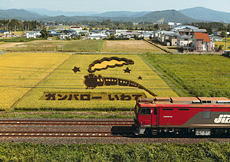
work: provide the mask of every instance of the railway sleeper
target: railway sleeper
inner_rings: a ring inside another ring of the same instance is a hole
[[[139,129],[135,131],[135,135],[146,135],[150,136],[165,135],[188,135],[203,136],[207,136],[230,135],[230,128],[217,128],[219,129],[213,128],[139,128]]]

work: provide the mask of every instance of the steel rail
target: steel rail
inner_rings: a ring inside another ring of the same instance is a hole
[[[3,137],[122,137],[122,135],[114,135],[110,132],[44,132],[38,131],[40,132],[22,131],[1,131],[0,134],[0,138]]]
[[[122,126],[126,126],[134,124],[134,122],[132,121],[125,121],[127,120],[122,121],[118,121],[100,120],[71,120],[73,121],[67,120],[0,120],[0,125],[107,125]]]

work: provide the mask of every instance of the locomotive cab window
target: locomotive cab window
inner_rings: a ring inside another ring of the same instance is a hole
[[[142,115],[150,115],[150,108],[140,108],[139,110],[139,114]]]

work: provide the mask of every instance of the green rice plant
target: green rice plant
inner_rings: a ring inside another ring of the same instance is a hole
[[[189,93],[187,94],[193,96],[206,97],[230,97],[230,59],[226,57],[219,55],[212,54],[206,55],[208,54],[202,55],[180,55],[176,54],[166,55],[155,55],[145,54],[144,57],[149,60],[152,65],[168,77],[168,79],[172,80],[178,84],[179,86],[173,88],[182,88]]]
[[[11,143],[13,142],[5,143],[0,143],[0,150],[1,148],[0,157],[0,161],[115,161],[113,162],[119,161],[123,162],[130,161],[158,161],[162,162],[166,161],[170,161],[174,162],[179,161],[230,161],[229,151],[230,143],[222,143],[202,142],[195,144],[176,144],[172,143],[166,144],[145,144],[141,143],[137,145],[133,144],[102,144],[98,143],[88,144],[75,144],[67,145],[63,144],[63,140],[56,140],[50,145],[41,143],[37,144],[29,143]],[[65,141],[74,142],[69,140]],[[107,139],[108,141],[111,139]]]
[[[64,42],[63,51],[66,52],[99,52],[103,43],[103,40],[77,40],[73,41],[66,41]],[[59,51],[63,50],[61,49],[63,48],[59,47]]]

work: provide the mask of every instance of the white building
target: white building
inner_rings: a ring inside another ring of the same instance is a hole
[[[193,40],[192,37],[192,35],[181,35],[177,37],[177,47],[189,46],[189,44],[191,44]]]
[[[209,35],[209,36],[211,40],[212,41],[219,42],[223,41],[223,38],[219,36],[213,35]]]
[[[38,32],[34,31],[26,31],[26,38],[36,38],[37,36],[36,32],[37,33]]]
[[[98,40],[99,39],[103,39],[107,38],[107,35],[103,34],[92,34],[88,36],[88,39],[94,39]]]
[[[116,35],[117,36],[121,36],[122,31],[123,32],[126,32],[128,30],[116,30],[115,36]]]
[[[89,30],[83,30],[82,27],[71,27],[72,31],[73,29],[77,34],[82,33],[88,34],[89,32]]]

